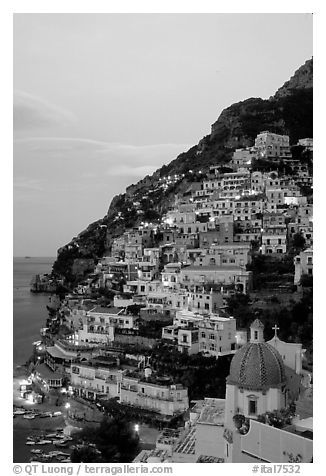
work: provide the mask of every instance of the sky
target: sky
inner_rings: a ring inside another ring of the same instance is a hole
[[[104,216],[114,195],[124,192],[126,187],[174,159],[210,132],[210,128],[224,108],[235,102],[252,97],[269,98],[312,54],[312,14],[143,14],[14,14],[14,146],[13,150],[14,222],[14,256],[55,256],[58,248],[67,243],[92,222]]]

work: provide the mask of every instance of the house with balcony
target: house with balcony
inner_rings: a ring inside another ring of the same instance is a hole
[[[151,373],[149,369],[145,369],[145,374],[142,372],[135,372],[124,375],[123,376],[120,388],[120,404],[129,405],[133,407],[151,411],[167,416],[174,416],[184,413],[189,408],[188,389],[179,384],[174,384],[169,377],[160,377]]]
[[[289,136],[272,133],[268,131],[264,131],[257,135],[255,142],[255,148],[257,152],[258,158],[266,160],[276,160],[278,161],[282,158],[288,158],[292,156],[290,146],[289,140]]]
[[[147,281],[151,281],[158,277],[158,262],[152,262],[144,260],[145,261],[140,261],[138,264],[138,279]]]
[[[246,148],[236,149],[233,154],[230,164],[231,167],[236,170],[240,168],[250,168],[253,160],[257,159],[257,151],[253,148],[248,148],[250,147]]]
[[[287,250],[287,239],[286,228],[284,232],[282,227],[282,230],[276,229],[272,231],[270,228],[267,232],[262,232],[262,238],[261,253],[265,255],[266,254],[271,254],[275,253],[280,254],[285,254]]]
[[[212,316],[209,318],[205,318],[198,323],[199,335],[199,351],[207,355],[216,357],[217,358],[226,355],[234,354],[236,350],[236,320],[230,316],[230,318],[217,316]]]
[[[123,375],[127,372],[116,360],[109,359],[100,355],[99,357],[91,359],[85,362],[76,362],[71,365],[70,374],[70,384],[75,394],[81,397],[93,400],[114,398],[120,396],[120,387]]]
[[[83,317],[83,324],[82,328],[78,330],[78,341],[81,343],[88,343],[107,344],[113,341],[115,328],[128,329],[133,329],[137,327],[137,323],[138,317],[125,313],[125,309],[121,308],[96,306],[92,310],[87,312],[85,317]]]
[[[252,273],[239,266],[223,266],[219,267],[215,265],[210,265],[208,266],[187,266],[181,269],[180,274],[182,285],[187,288],[194,285],[213,284],[234,284],[236,289],[240,292],[246,293],[251,289],[252,281]]]
[[[164,269],[161,275],[162,276],[162,280],[163,288],[165,289],[176,290],[180,289],[180,284],[181,276],[180,274],[182,266],[181,263],[169,263],[164,266]]]
[[[178,329],[177,340],[177,345],[178,351],[184,353],[188,355],[197,354],[199,351],[199,328],[190,324],[188,326],[182,327]]]

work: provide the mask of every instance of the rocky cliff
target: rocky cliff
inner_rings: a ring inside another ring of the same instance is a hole
[[[227,165],[234,149],[253,145],[255,136],[263,130],[289,135],[291,144],[295,144],[299,138],[313,136],[313,60],[310,59],[296,71],[292,77],[269,99],[251,98],[234,104],[222,111],[218,119],[211,127],[211,133],[203,138],[199,143],[180,155],[170,163],[162,167],[152,175],[127,188],[125,193],[114,197],[105,217],[91,224],[68,244],[58,250],[58,256],[53,268],[53,275],[62,276],[70,283],[80,279],[89,272],[96,260],[110,250],[112,240],[123,233],[128,228],[136,225],[141,221],[151,221],[161,216],[174,201],[177,195],[187,189],[191,181],[200,180],[200,175],[193,174],[189,177],[189,171],[206,171],[211,164]],[[158,186],[161,178],[174,174],[185,175],[164,190]],[[134,202],[140,202],[143,213],[138,213]]]

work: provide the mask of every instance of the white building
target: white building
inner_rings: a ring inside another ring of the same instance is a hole
[[[77,395],[91,399],[103,398],[107,399],[119,396],[120,392],[120,387],[123,374],[127,372],[112,362],[108,363],[108,361],[102,357],[98,357],[85,362],[79,362],[71,364],[71,386]]]
[[[140,374],[134,375],[124,375],[121,384],[120,403],[129,405],[140,408],[154,411],[163,415],[167,415],[171,416],[183,413],[189,408],[188,389],[179,384],[174,385],[169,382],[165,383],[165,379],[152,375],[149,371],[147,374],[145,369],[146,376]]]
[[[107,344],[114,340],[114,332],[115,328],[126,329],[134,329],[136,326],[137,317],[130,315],[126,315],[123,308],[122,309],[113,307],[107,308],[98,306],[85,314],[87,315],[82,318],[83,324],[82,328],[78,330],[78,343],[90,343]]]
[[[262,254],[273,254],[271,253],[285,254],[287,249],[287,237],[286,232],[276,232],[272,233],[268,232],[262,232],[262,243],[261,250]]]
[[[255,147],[258,152],[259,158],[266,159],[285,157],[291,157],[291,154],[289,140],[289,136],[276,134],[266,131],[264,131],[257,135],[255,142]]]
[[[305,275],[312,276],[313,274],[313,252],[312,248],[310,248],[303,251],[298,255],[294,258],[295,271],[294,280],[294,284],[299,284],[302,276]]]

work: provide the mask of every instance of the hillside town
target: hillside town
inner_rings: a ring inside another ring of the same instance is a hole
[[[312,171],[313,139],[301,137],[296,145],[290,145],[289,136],[263,131],[257,135],[253,146],[234,150],[230,161],[226,166],[212,165],[207,169],[160,177],[141,197],[136,185],[127,191],[139,216],[144,217],[142,205],[156,193],[163,193],[188,176],[187,187],[175,194],[175,200],[164,214],[153,213],[112,240],[112,247],[68,291],[60,281],[61,291],[51,295],[48,308],[49,316],[34,349],[28,368],[28,384],[21,387],[21,398],[33,402],[50,395],[65,395],[66,425],[77,430],[85,427],[85,419],[73,413],[74,401],[105,414],[122,414],[138,427],[144,424],[157,429],[158,435],[147,448],[140,446],[134,462],[226,463],[231,462],[311,462],[313,453],[312,398],[312,324],[313,234]],[[35,293],[55,284],[39,275],[31,284]],[[121,210],[115,217],[116,222],[123,218]]]

